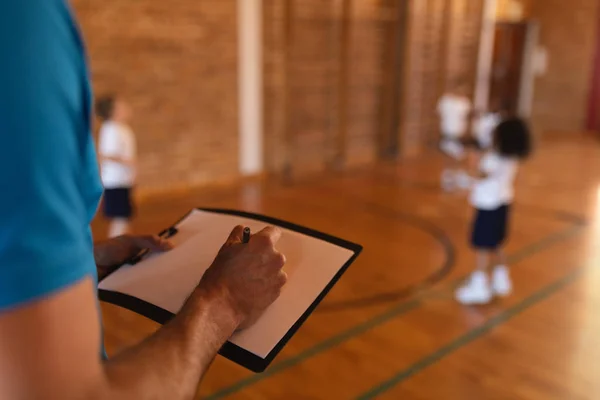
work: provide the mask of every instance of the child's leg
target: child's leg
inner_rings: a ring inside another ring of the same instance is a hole
[[[123,188],[117,188],[110,191],[106,191],[105,195],[106,205],[106,213],[110,218],[109,237],[115,237],[130,233],[130,222],[133,212],[133,208],[131,192],[133,190],[129,187],[125,187]]]
[[[456,139],[445,139],[442,145],[442,149],[446,155],[445,169],[442,174],[442,185],[443,189],[450,191],[457,188],[466,189],[470,186],[471,182],[470,176],[468,174],[464,169],[462,163],[465,157],[465,149],[462,143]]]
[[[444,168],[441,179],[442,184],[442,188],[447,191],[451,191],[460,187],[459,181],[461,169],[461,164],[459,160],[453,156],[447,154],[445,158]]]
[[[484,304],[489,302],[492,297],[492,292],[490,288],[487,273],[487,269],[489,268],[490,254],[490,250],[481,249],[476,250],[476,270],[471,275],[467,283],[456,290],[455,297],[459,302],[466,305],[477,304]]]
[[[114,218],[116,219],[111,219],[110,223],[108,236],[111,238],[117,237],[126,234],[130,232],[130,223],[129,219],[123,218]]]
[[[475,256],[476,266],[475,271],[471,274],[470,278],[464,285],[457,289],[455,296],[458,301],[463,304],[484,304],[489,302],[492,297],[487,271],[490,265],[491,254],[493,250],[490,246],[490,229],[493,215],[491,211],[483,210],[476,210],[471,237],[471,244],[476,250]]]
[[[479,249],[476,252],[476,263],[477,271],[481,271],[485,273],[487,273],[490,266],[490,256],[491,252],[489,250]]]
[[[496,249],[494,254],[495,258],[494,266],[505,266],[507,263],[507,259],[506,254],[503,248],[501,247],[500,247]]]
[[[495,262],[494,267],[492,273],[492,288],[495,294],[501,296],[505,296],[509,295],[512,291],[512,283],[509,270],[506,264],[507,262],[507,258],[503,249],[499,247],[495,252]]]
[[[455,189],[455,173],[453,168],[454,164],[447,160],[445,164],[444,170],[442,171],[441,178],[441,184],[442,188],[446,191],[451,191]]]
[[[499,222],[500,228],[498,241],[499,245],[495,251],[495,259],[494,268],[492,274],[492,288],[495,294],[501,296],[508,296],[512,291],[512,284],[508,267],[507,266],[507,258],[502,246],[507,235],[507,228],[510,209],[510,205],[505,205],[499,208]]]
[[[447,138],[442,134],[442,137],[439,146],[440,149],[444,155],[443,169],[441,175],[441,187],[446,191],[452,191],[454,188],[454,161],[452,156],[451,147],[451,140]]]
[[[461,189],[467,189],[471,187],[472,183],[472,179],[467,170],[465,164],[465,160],[467,157],[467,150],[463,144],[458,139],[455,143],[456,147],[456,154],[455,159],[454,174],[455,184]]]

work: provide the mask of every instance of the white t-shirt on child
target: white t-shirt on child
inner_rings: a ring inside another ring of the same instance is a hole
[[[470,198],[471,203],[475,208],[483,210],[494,210],[501,206],[512,203],[514,195],[514,183],[518,167],[518,161],[514,159],[501,156],[494,152],[488,152],[482,158],[480,164],[480,171],[487,175],[486,178],[478,179],[475,183],[472,190]]]
[[[477,118],[473,125],[473,133],[475,138],[481,147],[485,149],[492,147],[493,143],[493,134],[495,129],[501,121],[500,115],[495,113],[487,113]]]
[[[438,102],[437,110],[440,117],[442,134],[445,138],[456,139],[460,138],[466,133],[468,126],[468,118],[471,108],[471,104],[468,98],[451,94],[447,94],[442,96]]]
[[[135,137],[130,128],[126,125],[111,121],[103,123],[99,133],[99,151],[100,157],[113,157],[122,159],[131,162],[135,162],[136,152],[136,146]],[[122,188],[128,188],[133,186],[135,179],[135,168],[119,162],[105,159],[101,161],[101,177],[103,184],[106,189]]]

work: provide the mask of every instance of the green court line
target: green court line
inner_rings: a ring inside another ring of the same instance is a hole
[[[582,275],[584,268],[581,267],[549,285],[544,287],[525,299],[490,319],[482,325],[470,331],[418,361],[396,375],[357,397],[356,400],[371,400],[395,387],[396,385],[440,361],[445,357],[469,344],[499,326],[555,294],[573,282]]]
[[[325,352],[355,337],[408,312],[417,308],[428,294],[431,296],[448,289],[452,289],[465,279],[467,274],[453,281],[442,289],[430,290],[417,294],[414,298],[372,318],[367,320],[321,342],[316,345],[273,365],[261,374],[255,374],[240,380],[210,395],[206,396],[204,400],[216,400],[224,398],[286,370],[303,362],[312,357]],[[559,242],[575,235],[581,231],[582,226],[578,225],[569,228],[564,231],[552,234],[529,246],[509,256],[509,263],[514,264],[543,250]]]

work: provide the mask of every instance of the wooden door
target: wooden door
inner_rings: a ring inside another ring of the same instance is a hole
[[[508,22],[500,22],[496,24],[490,90],[490,97],[489,104],[491,108],[501,107],[512,113],[518,113],[520,100],[524,65],[528,33],[528,24],[523,22],[516,23]]]
[[[588,103],[588,109],[586,125],[586,129],[591,132],[593,132],[597,135],[600,134],[600,12],[598,18],[598,26],[596,36],[596,46],[592,69],[592,78],[590,88]]]

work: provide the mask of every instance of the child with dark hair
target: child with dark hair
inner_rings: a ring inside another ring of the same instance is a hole
[[[471,239],[472,245],[476,249],[477,269],[470,277],[469,281],[456,291],[456,299],[463,304],[484,304],[490,301],[494,295],[505,296],[512,292],[512,284],[506,262],[506,258],[502,247],[507,234],[511,206],[514,195],[514,183],[520,161],[526,159],[531,151],[531,134],[525,122],[518,118],[508,118],[499,123],[494,131],[492,148],[481,159],[479,165],[479,175],[476,179],[471,192],[470,202],[476,209]],[[487,274],[489,266],[493,266],[490,281]]]
[[[99,97],[96,103],[96,113],[102,122],[99,134],[99,156],[102,181],[105,189],[104,196],[104,215],[110,222],[108,237],[114,237],[129,233],[130,221],[133,213],[132,196],[132,189],[135,183],[136,171],[136,144],[135,137],[128,124],[130,113],[128,105],[121,99],[111,95]]]

